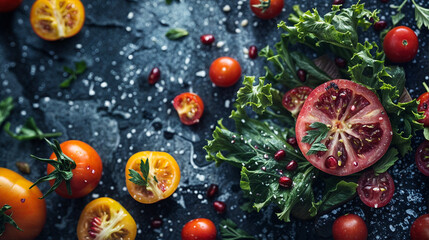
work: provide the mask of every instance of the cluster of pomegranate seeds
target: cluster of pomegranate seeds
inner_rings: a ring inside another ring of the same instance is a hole
[[[163,222],[162,223],[162,219],[158,218],[156,218],[152,220],[150,224],[152,228],[159,228],[161,227]]]
[[[279,150],[275,153],[274,158],[276,161],[280,161],[284,159],[286,155],[286,152],[283,150]]]
[[[387,26],[387,22],[383,20],[379,20],[381,21],[376,22],[373,27],[374,27],[375,32],[376,31],[380,31],[384,30]]]
[[[101,223],[102,223],[100,218],[96,217],[94,217],[91,222],[91,225],[88,231],[88,233],[91,238],[96,238],[98,233],[100,233],[101,229],[100,228]]]
[[[287,164],[286,169],[288,171],[292,171],[296,170],[297,166],[298,168],[298,163],[294,160],[291,161]]]
[[[333,0],[332,4],[335,5],[341,5],[345,3],[345,0]]]
[[[305,82],[307,77],[307,74],[305,70],[301,69],[300,68],[297,72],[297,75],[301,82]]]
[[[296,148],[298,146],[297,143],[296,137],[291,137],[287,139],[287,143]]]
[[[154,67],[151,71],[148,77],[148,80],[149,84],[153,85],[154,84],[159,81],[161,74],[160,69],[156,67]]]
[[[257,47],[253,45],[249,47],[248,51],[248,55],[250,59],[255,59],[259,56],[258,55]]]
[[[207,192],[207,196],[208,198],[212,198],[217,194],[218,190],[218,185],[214,184],[211,184],[208,189]]]
[[[226,211],[226,206],[225,202],[221,201],[215,201],[214,203],[213,201],[213,206],[217,213],[222,214]]]
[[[343,68],[345,68],[347,63],[346,60],[340,57],[336,57],[335,59],[335,63],[338,67]]]
[[[278,179],[280,180],[278,181],[280,186],[284,188],[289,188],[291,187],[293,183],[292,179],[286,176],[282,176]]]
[[[200,38],[201,43],[205,45],[212,45],[210,44],[214,43],[215,39],[214,35],[210,34],[203,34],[205,35],[201,35]]]

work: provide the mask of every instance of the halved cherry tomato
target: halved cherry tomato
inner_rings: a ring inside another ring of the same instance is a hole
[[[360,216],[353,214],[346,214],[336,219],[332,227],[333,239],[336,240],[366,240],[368,236],[368,232],[366,224],[364,220]]]
[[[303,87],[298,87],[290,90],[284,94],[282,101],[283,106],[289,111],[290,111],[293,116],[296,117],[300,111],[305,101],[311,92],[312,88],[305,86],[301,86]]]
[[[190,221],[184,225],[181,232],[182,240],[215,240],[216,238],[217,232],[216,228],[214,224],[211,220],[204,218],[198,218]]]
[[[209,75],[211,80],[216,86],[221,87],[229,87],[233,85],[240,79],[241,73],[241,67],[238,61],[230,57],[221,57],[213,61],[210,67],[209,71]]]
[[[419,96],[417,100],[419,103],[417,110],[420,112],[422,112],[424,114],[424,118],[419,120],[420,122],[424,124],[425,127],[429,127],[429,92],[425,92]]]
[[[144,152],[139,152],[131,156],[128,160],[125,171],[126,185],[130,195],[138,202],[148,204],[162,200],[172,195],[177,188],[180,181],[181,174],[180,173],[180,169],[175,159],[169,154],[165,152],[142,151]],[[131,180],[133,175],[131,172],[140,176],[140,182],[144,181],[148,184],[136,184],[135,181]],[[145,169],[142,169],[142,165],[146,164],[149,160],[148,168],[145,174]],[[143,178],[147,173],[147,179]]]
[[[416,151],[415,158],[416,165],[420,172],[427,176],[429,176],[429,141],[426,140],[420,144]]]
[[[411,240],[428,240],[429,238],[429,214],[425,214],[417,218],[412,224],[410,232]]]
[[[383,42],[383,48],[387,58],[392,62],[397,63],[403,63],[411,61],[417,54],[419,45],[417,36],[413,30],[407,27],[403,26],[398,26],[389,31],[386,35]]]
[[[81,213],[77,227],[77,235],[79,240],[98,239],[102,240],[113,239],[134,240],[136,236],[137,230],[136,222],[126,209],[118,202],[113,199],[107,197],[103,197],[94,200],[87,204]]]
[[[177,112],[182,123],[186,125],[190,125],[198,123],[203,113],[204,109],[204,105],[202,100],[197,94],[186,92],[188,93],[183,93],[175,97],[173,101],[173,105]]]
[[[393,180],[389,173],[385,172],[377,175],[375,175],[374,171],[370,170],[361,175],[358,181],[357,191],[360,198],[364,204],[370,207],[377,208],[383,207],[389,203],[393,196],[395,188]]]
[[[250,7],[253,13],[258,17],[262,19],[270,19],[274,18],[280,14],[283,8],[284,4],[284,0],[250,0]]]
[[[44,199],[40,199],[42,195],[41,191],[36,187],[29,189],[29,188],[33,183],[29,181],[14,171],[4,168],[0,168],[0,209],[5,205],[11,206],[10,210],[6,211],[6,215],[10,215],[15,222],[22,231],[19,230],[10,224],[5,224],[5,230],[0,237],[0,240],[27,240],[34,239],[39,235],[42,230],[46,220],[46,204]]]
[[[9,12],[15,10],[22,2],[22,0],[0,0],[0,12]]]
[[[77,34],[81,29],[84,23],[85,17],[85,12],[84,7],[80,0],[37,0],[32,7],[30,15],[30,21],[33,29],[37,35],[43,39],[51,41],[71,37]]]

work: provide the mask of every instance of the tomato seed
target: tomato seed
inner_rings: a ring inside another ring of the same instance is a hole
[[[305,82],[307,77],[307,74],[305,70],[301,69],[300,68],[297,72],[297,75],[301,82]]]
[[[291,146],[296,147],[297,147],[297,141],[295,137],[291,137],[287,139],[287,144],[288,142]]]
[[[207,192],[207,196],[208,198],[212,198],[217,194],[218,190],[218,185],[214,184],[211,184],[208,189]]]
[[[150,224],[152,228],[159,228],[161,227],[163,223],[162,219],[156,218],[157,219],[153,219]]]
[[[347,63],[346,60],[340,57],[336,57],[335,59],[335,63],[338,67],[343,68],[345,68]]]
[[[278,181],[280,186],[284,188],[289,188],[291,187],[293,183],[292,179],[286,176],[282,176],[278,179],[280,180]]]
[[[341,5],[345,3],[345,0],[333,0],[332,4],[335,5]]]
[[[96,217],[94,217],[91,222],[91,226],[97,226],[101,225],[102,222],[100,218]]]
[[[213,201],[213,206],[217,213],[222,214],[226,211],[226,204],[224,202],[220,201],[215,201],[214,203]]]
[[[211,45],[215,40],[215,39],[214,35],[210,34],[204,34],[206,35],[201,35],[200,38],[201,43],[205,45]]]
[[[329,169],[334,169],[338,167],[338,163],[337,159],[333,156],[329,156],[325,161],[325,167]]]
[[[151,71],[148,77],[148,80],[149,84],[153,85],[154,84],[159,81],[161,74],[160,69],[156,67],[154,67]]]
[[[254,59],[255,59],[259,56],[258,55],[257,47],[253,45],[251,46],[250,46],[248,50],[248,54],[249,58]]]
[[[297,170],[295,169],[298,167],[298,163],[294,160],[291,160],[293,161],[290,161],[286,167],[286,170],[291,171]]]
[[[275,160],[280,161],[284,159],[286,155],[286,152],[283,150],[279,150],[275,153],[274,158]]]
[[[387,22],[383,20],[376,22],[373,27],[374,27],[375,32],[376,31],[380,31],[384,30],[387,26]]]

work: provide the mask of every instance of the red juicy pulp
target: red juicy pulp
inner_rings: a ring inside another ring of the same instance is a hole
[[[348,80],[338,79],[322,84],[312,91],[305,102],[297,119],[296,128],[296,136],[299,147],[309,162],[319,169],[332,175],[343,176],[358,172],[370,166],[379,160],[386,152],[390,144],[392,137],[391,125],[387,115],[378,98],[373,92],[363,86]],[[327,138],[320,141],[327,147],[328,151],[324,152],[321,151],[316,154],[306,155],[311,146],[307,143],[303,143],[302,139],[310,129],[310,125],[315,122],[322,122],[330,128]]]
[[[289,111],[290,111],[293,116],[297,116],[301,109],[305,101],[312,90],[311,88],[306,86],[301,86],[303,87],[298,87],[290,90],[284,94],[282,101],[283,106]]]
[[[426,176],[429,176],[429,141],[423,141],[419,146],[416,151],[415,158],[415,160],[417,167],[421,173],[422,173]]]
[[[357,190],[359,196],[363,203],[370,207],[377,208],[383,207],[389,203],[393,196],[395,187],[394,188],[394,183],[392,178],[389,173],[385,172],[377,175],[375,175],[374,171],[367,171],[362,175],[358,181],[358,185]]]

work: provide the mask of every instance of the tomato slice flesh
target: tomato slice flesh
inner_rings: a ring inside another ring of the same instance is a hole
[[[290,90],[284,94],[282,101],[283,106],[289,111],[290,111],[293,116],[297,116],[309,94],[310,94],[312,90],[310,87],[304,86],[302,87],[298,87]]]
[[[419,146],[416,151],[415,160],[417,167],[421,173],[422,173],[426,176],[429,176],[429,141],[423,141]]]
[[[296,128],[296,134],[299,146],[304,155],[314,166],[327,173],[340,176],[348,175],[362,170],[377,162],[384,154],[387,150],[390,144],[392,137],[391,125],[386,113],[376,95],[371,91],[365,87],[351,81],[338,79],[326,83],[321,85],[312,91],[306,101],[297,119]],[[315,154],[306,155],[311,146],[307,143],[302,143],[302,138],[307,135],[307,131],[311,129],[310,125],[315,122],[320,122],[325,124],[330,129],[327,138],[321,141],[328,149],[326,152],[320,151]]]
[[[361,175],[360,179],[358,181],[358,186],[357,191],[359,196],[363,203],[370,207],[377,208],[383,207],[389,203],[393,196],[395,187],[394,188],[394,183],[392,178],[389,173],[385,172],[380,174],[376,176],[373,170],[368,171]]]

